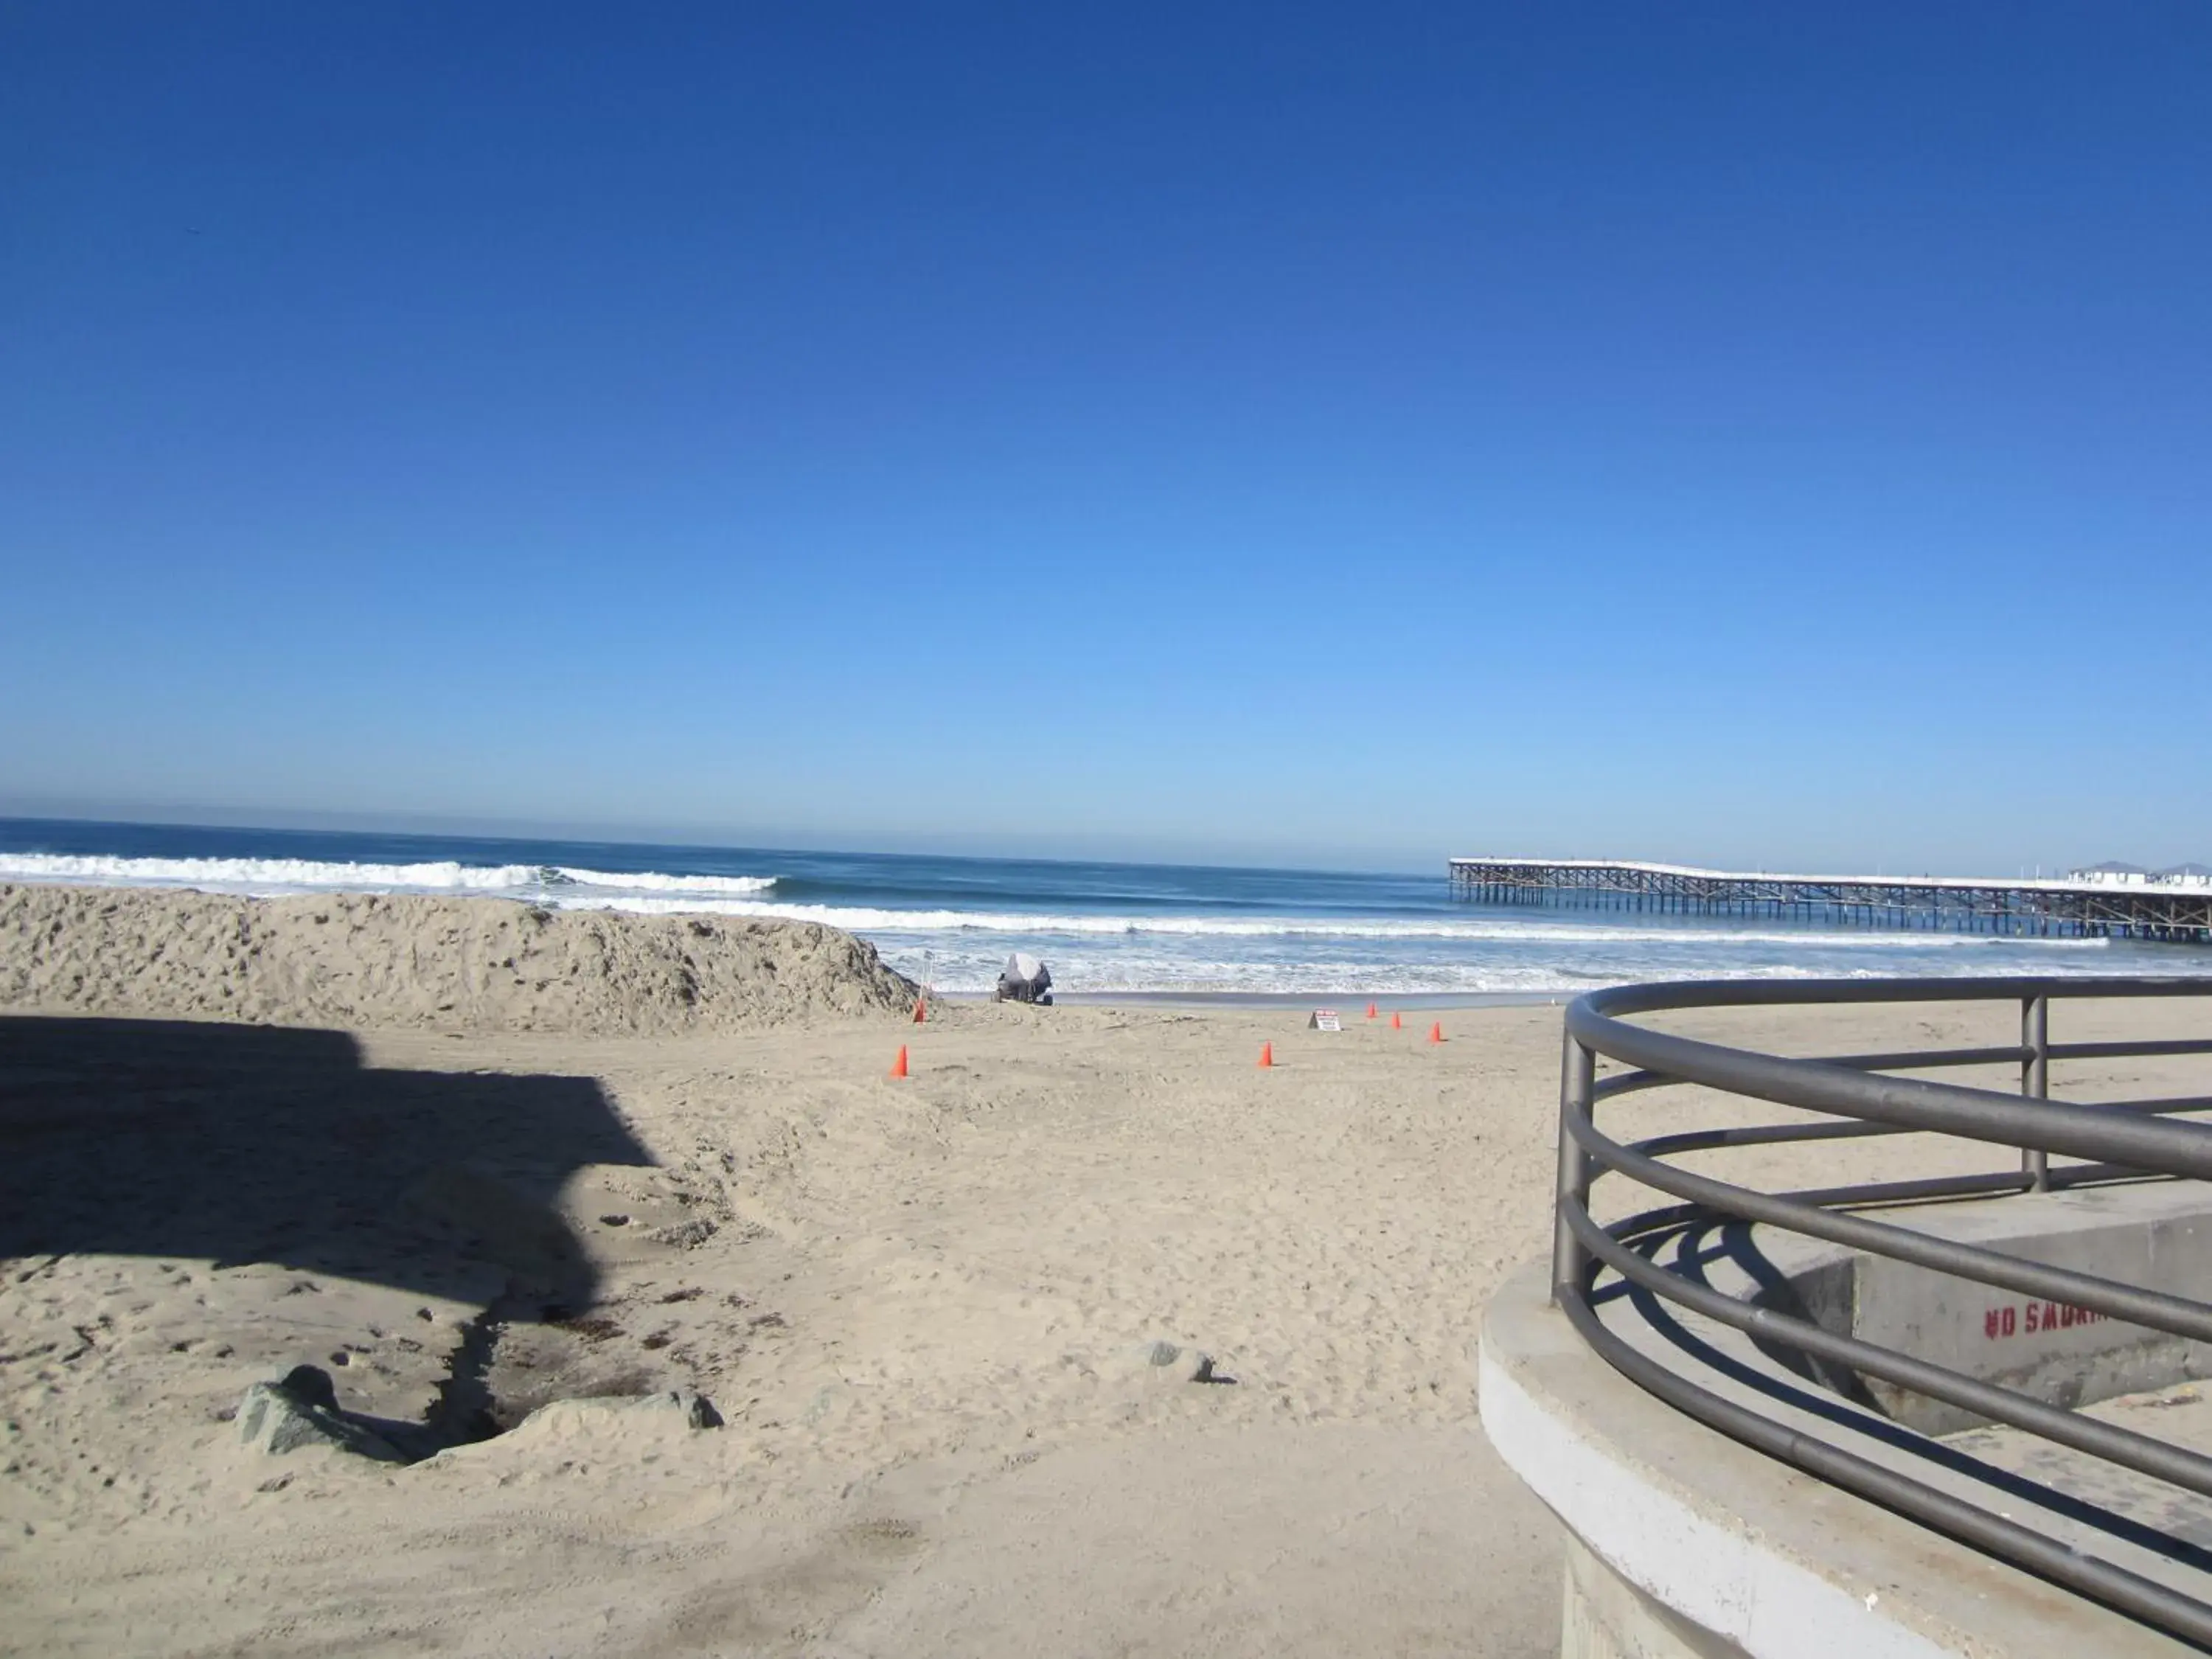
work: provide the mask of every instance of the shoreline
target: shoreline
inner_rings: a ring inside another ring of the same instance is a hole
[[[889,969],[953,998],[988,996],[1007,954],[1019,951],[1052,965],[1060,1000],[1109,1006],[1309,1009],[1368,1002],[1412,1012],[1564,1003],[1598,986],[1688,979],[2197,971],[2186,945],[1827,927],[1790,921],[1462,903],[1440,876],[939,859],[917,855],[635,847],[554,841],[494,844],[463,837],[363,836],[313,839],[276,832],[61,825],[12,839],[40,843],[0,854],[0,889],[13,863],[23,890],[100,891],[106,904],[270,907],[476,901],[566,918],[601,915],[605,937],[637,938],[649,927],[830,927],[866,942]],[[502,949],[475,976],[495,985],[508,952]],[[471,987],[430,1000],[466,1006]],[[678,1009],[660,1024],[690,1023]]]
[[[1479,993],[1403,993],[1340,990],[1320,994],[1160,991],[1060,992],[1054,988],[1055,1006],[1147,1008],[1282,1009],[1311,1010],[1333,1007],[1349,1020],[1364,1018],[1364,1006],[1371,1000],[1381,1012],[1563,1006],[1594,988]],[[996,1000],[990,993],[934,991],[933,999],[947,1002],[989,1004]]]

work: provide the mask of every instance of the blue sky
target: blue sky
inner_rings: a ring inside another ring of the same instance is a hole
[[[2212,9],[2200,4],[1224,8],[112,5],[90,0],[0,15],[0,809],[608,830],[767,842],[1413,865],[1480,849],[1623,854],[1735,864],[2008,871],[2023,863],[2212,858]]]

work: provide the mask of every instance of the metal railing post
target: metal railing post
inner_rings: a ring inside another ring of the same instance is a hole
[[[1569,1033],[1563,1039],[1557,1184],[1555,1193],[1555,1226],[1553,1257],[1553,1297],[1555,1303],[1580,1294],[1589,1267],[1589,1254],[1568,1222],[1566,1212],[1569,1203],[1586,1206],[1592,1178],[1592,1163],[1572,1133],[1572,1121],[1589,1120],[1595,1079],[1595,1054]]]
[[[2021,1046],[2026,1052],[2022,1058],[2021,1091],[2023,1097],[2038,1100],[2049,1099],[2049,1071],[2048,994],[2038,994],[2023,1000],[2021,1017]],[[2030,1191],[2046,1192],[2051,1189],[2048,1152],[2038,1149],[2023,1149],[2021,1156],[2021,1170],[2029,1179]]]

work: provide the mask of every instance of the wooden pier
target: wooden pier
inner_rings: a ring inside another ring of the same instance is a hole
[[[2212,885],[1865,876],[1835,877],[1720,872],[1638,861],[1456,857],[1449,861],[1453,896],[1486,903],[1578,906],[1665,914],[1733,916],[1813,923],[2052,937],[2108,937],[2212,945]]]

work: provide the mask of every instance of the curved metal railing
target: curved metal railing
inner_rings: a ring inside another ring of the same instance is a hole
[[[1720,1395],[1636,1347],[1607,1326],[1592,1298],[1603,1273],[1808,1360],[1837,1365],[2212,1498],[2212,1458],[1726,1293],[1664,1266],[1658,1245],[1687,1229],[1748,1221],[2101,1314],[2180,1337],[2212,1342],[2212,1304],[2023,1259],[1854,1212],[1872,1206],[2167,1176],[2212,1180],[2212,1127],[2172,1120],[2212,1109],[2212,1095],[2086,1104],[2049,1099],[2049,1066],[2055,1060],[2212,1054],[2212,1039],[2052,1044],[2048,1012],[2053,1000],[2212,997],[2212,978],[1715,981],[1626,987],[1585,995],[1566,1011],[1553,1264],[1553,1298],[1599,1355],[1644,1389],[1717,1430],[1798,1468],[2199,1644],[2212,1646],[2212,1606]],[[1756,1053],[1650,1030],[1626,1017],[1668,1011],[1778,1006],[1969,1001],[2018,1002],[2022,1039],[2012,1046],[1793,1059]],[[1767,1194],[1681,1169],[1667,1160],[1680,1153],[1923,1132],[2021,1150],[2019,1170]],[[1688,1084],[1826,1115],[1827,1121],[1701,1130],[1622,1143],[1597,1127],[1595,1108],[1636,1091]],[[1679,1201],[1601,1225],[1589,1206],[1593,1182],[1613,1172]],[[2021,1070],[2019,1095],[1885,1073],[2016,1062]],[[1599,1080],[1600,1057],[1632,1068]],[[2051,1167],[2052,1154],[2085,1161]]]

